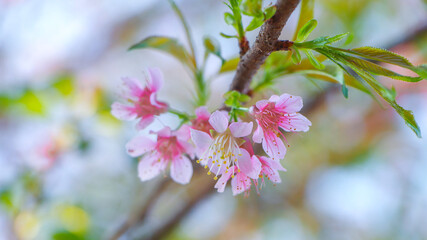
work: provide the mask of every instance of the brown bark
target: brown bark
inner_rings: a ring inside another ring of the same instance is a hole
[[[276,50],[276,43],[280,35],[282,30],[290,16],[301,0],[278,0],[276,4],[277,9],[274,16],[266,22],[262,26],[254,44],[241,59],[237,68],[237,70],[231,85],[230,90],[235,90],[240,92],[247,93],[249,89],[249,85],[253,77],[269,55]]]

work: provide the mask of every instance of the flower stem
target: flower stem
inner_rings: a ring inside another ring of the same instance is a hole
[[[197,66],[195,54],[194,44],[193,41],[189,28],[189,26],[182,13],[182,11],[181,11],[173,0],[169,0],[169,2],[171,5],[173,9],[179,18],[184,28],[186,34],[187,40],[189,44],[192,57],[193,62],[194,60],[194,65]]]

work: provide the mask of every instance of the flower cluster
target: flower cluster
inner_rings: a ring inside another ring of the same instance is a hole
[[[216,110],[211,114],[204,105],[196,109],[194,116],[187,115],[178,129],[174,130],[166,126],[158,132],[150,131],[150,135],[156,135],[156,140],[147,136],[140,135],[133,138],[126,146],[129,155],[135,157],[141,156],[138,168],[139,176],[142,181],[149,180],[166,171],[170,164],[170,176],[176,183],[185,184],[190,182],[193,172],[192,160],[202,165],[216,182],[215,187],[219,192],[223,192],[230,178],[233,196],[244,192],[248,193],[253,184],[257,190],[265,184],[265,178],[276,184],[281,182],[279,171],[286,171],[279,161],[286,155],[285,137],[282,131],[289,132],[308,131],[311,123],[308,119],[299,113],[303,105],[301,97],[285,94],[271,96],[269,100],[260,100],[255,105],[245,109],[248,114],[254,121],[245,122],[226,111]],[[140,119],[136,127],[140,130],[146,128],[156,117],[166,112],[177,113],[165,103],[158,101],[156,95],[162,84],[162,76],[160,70],[148,68],[145,87],[136,79],[127,78],[123,79],[124,86],[123,97],[126,103],[113,103],[112,108],[112,114],[118,118],[124,120]],[[252,144],[261,144],[266,156],[254,153]],[[256,122],[256,128],[253,132],[254,124]],[[250,137],[252,133],[252,142]]]

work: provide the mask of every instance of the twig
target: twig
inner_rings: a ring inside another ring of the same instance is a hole
[[[195,66],[196,65],[195,56],[194,42],[192,38],[188,24],[184,17],[184,16],[179,8],[174,1],[175,0],[169,0],[169,2],[174,10],[178,16],[184,28],[186,34],[187,40],[189,44],[192,57],[194,61]]]
[[[239,41],[240,55],[241,59],[246,53],[249,50],[250,46],[249,48],[249,43],[246,37],[244,37]]]
[[[167,178],[164,178],[161,183],[156,187],[155,192],[152,193],[149,198],[137,214],[128,218],[114,233],[110,239],[111,240],[116,240],[127,231],[134,226],[139,223],[143,222],[148,212],[152,206],[167,187],[171,181]]]
[[[254,44],[241,59],[237,68],[237,70],[230,88],[230,90],[235,90],[244,93],[248,91],[250,82],[257,71],[264,62],[267,57],[276,49],[276,43],[280,35],[282,30],[290,16],[297,6],[300,0],[278,0],[276,4],[277,9],[274,16],[266,22],[262,26]]]

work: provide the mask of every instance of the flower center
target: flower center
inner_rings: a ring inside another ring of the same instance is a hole
[[[262,110],[261,111],[257,109],[255,113],[255,117],[259,122],[261,126],[264,130],[271,131],[277,133],[278,129],[279,123],[283,122],[286,119],[283,113],[279,111],[275,108],[274,103],[270,103]]]
[[[139,116],[154,115],[158,115],[166,111],[165,104],[160,102],[158,103],[162,106],[155,106],[151,104],[150,95],[151,97],[151,92],[146,90],[145,89],[141,95],[140,95],[138,100],[136,104],[136,110]]]
[[[171,136],[173,137],[158,137],[156,148],[158,152],[162,157],[162,159],[167,160],[172,160],[177,156],[181,155],[184,151],[184,149],[178,141],[176,136]]]
[[[225,171],[226,174],[231,168],[234,176],[235,166],[239,167],[238,166],[237,156],[241,156],[240,146],[244,141],[240,141],[231,135],[231,132],[227,130],[227,131],[214,137],[214,141],[209,147],[207,151],[202,155],[203,157],[199,160],[197,162],[203,161],[206,162],[205,168],[209,168],[209,172],[206,174],[210,175],[213,171],[215,174],[214,180],[217,180],[217,176]],[[240,170],[238,168],[238,173]]]

